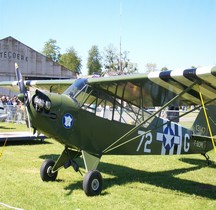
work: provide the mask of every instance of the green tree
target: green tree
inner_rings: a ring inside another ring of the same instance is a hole
[[[60,58],[59,63],[73,72],[79,74],[81,73],[82,64],[81,63],[82,61],[80,57],[78,57],[77,53],[73,47],[69,47],[71,48],[67,49],[66,53],[62,54]]]
[[[167,67],[163,67],[162,66],[161,71],[165,71],[169,69]]]
[[[129,51],[124,51],[121,55],[119,63],[121,65],[117,68],[120,70],[121,74],[132,74],[138,72],[137,64],[135,63],[130,62],[130,59],[128,57]]]
[[[42,53],[53,61],[56,62],[58,62],[61,55],[60,52],[60,47],[57,46],[57,41],[53,39],[49,39],[46,43],[45,41],[45,44],[43,48]]]
[[[147,73],[151,72],[156,71],[156,69],[157,65],[154,63],[147,63],[146,66],[146,71]]]
[[[109,47],[104,48],[103,56],[104,60],[104,64],[105,72],[109,74],[114,73],[112,72],[117,72],[118,68],[118,57],[116,47],[115,49],[114,45],[110,44],[110,45],[107,46]]]
[[[123,51],[123,53],[117,53],[117,49],[111,44],[106,48],[104,50],[104,62],[105,73],[107,73],[111,75],[115,74],[113,75],[119,74],[117,75],[125,74],[129,74],[137,72],[137,65],[134,63],[130,62],[130,60],[128,57],[129,52],[127,51]]]
[[[97,46],[95,45],[93,45],[91,49],[90,49],[88,53],[89,53],[87,62],[88,74],[91,75],[94,73],[99,73],[99,75],[102,71],[102,67],[101,60],[102,58],[99,52],[99,50]]]

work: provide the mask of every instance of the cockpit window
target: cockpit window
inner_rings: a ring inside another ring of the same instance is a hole
[[[136,125],[143,121],[144,119],[149,118],[150,113],[144,109],[138,107],[129,101],[125,101],[122,97],[117,97],[113,93],[113,95],[109,94],[105,91],[95,87],[88,84],[88,80],[84,78],[79,78],[63,93],[69,96],[72,100],[76,102],[80,108],[92,113],[99,117],[104,118],[108,120],[117,121],[123,123]],[[123,97],[125,93],[125,90],[120,91],[122,87],[118,84],[115,85],[116,91],[112,91],[117,93],[121,92]],[[148,127],[151,122],[149,119],[143,126]],[[152,122],[154,119],[152,117]]]
[[[87,79],[83,78],[79,78],[81,79],[78,79],[66,90],[65,91],[63,94],[65,94],[69,96],[73,99],[75,99],[80,92],[84,90],[82,89],[85,89],[87,83]]]

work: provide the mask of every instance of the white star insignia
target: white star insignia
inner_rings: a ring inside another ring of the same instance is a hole
[[[172,146],[173,146],[171,141],[173,140],[174,136],[170,134],[172,133],[170,131],[168,128],[168,133],[166,134],[164,134],[165,140],[164,145],[166,149],[168,144],[170,149]]]

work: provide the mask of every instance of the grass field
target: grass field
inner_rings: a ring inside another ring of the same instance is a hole
[[[74,172],[72,168],[60,170],[56,182],[42,182],[40,176],[39,169],[45,158],[51,158],[56,159],[63,149],[63,146],[51,139],[47,139],[44,144],[38,141],[14,143],[7,143],[6,147],[0,146],[0,152],[3,152],[0,158],[0,202],[15,207],[27,210],[66,210],[110,209],[114,210],[119,209],[164,209],[168,210],[183,209],[216,209],[216,169],[215,162],[208,166],[206,160],[200,155],[170,156],[103,156],[98,168],[101,172],[103,177],[103,188],[102,195],[95,197],[87,197],[82,189],[82,185],[83,177],[78,173]],[[24,125],[4,123],[0,123],[0,132],[23,130],[28,130]],[[212,161],[216,161],[216,156],[212,150],[209,154]],[[0,204],[0,209],[7,209],[7,208]]]

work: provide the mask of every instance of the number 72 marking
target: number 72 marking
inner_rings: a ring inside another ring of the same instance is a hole
[[[147,135],[143,135],[138,146],[136,151],[138,152],[139,151],[142,144],[144,144],[144,152],[147,153],[151,153],[151,149],[147,147],[152,143],[152,134],[150,133],[145,134]],[[146,133],[143,131],[138,130],[138,134],[140,135]]]

